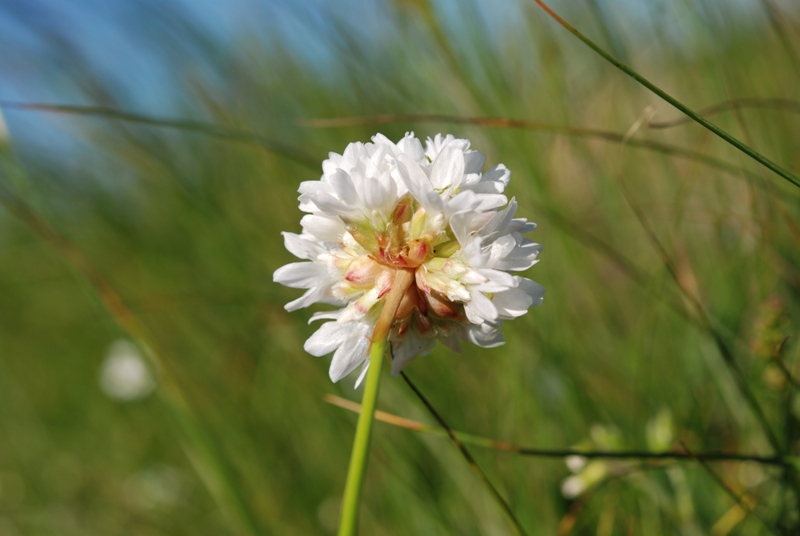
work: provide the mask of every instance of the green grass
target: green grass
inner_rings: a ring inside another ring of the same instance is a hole
[[[328,392],[359,401],[353,378],[331,385],[326,362],[303,353],[311,310],[288,314],[282,307],[299,293],[272,283],[272,271],[291,260],[279,231],[298,231],[297,184],[318,178],[325,155],[380,131],[395,139],[410,129],[422,137],[442,131],[470,138],[491,164],[502,161],[513,171],[509,192],[519,200],[519,214],[540,224],[532,237],[545,246],[541,260],[527,275],[547,287],[544,305],[505,325],[506,346],[490,350],[466,347],[460,355],[441,348],[409,365],[408,374],[454,429],[530,447],[557,448],[586,444],[595,424],[618,429],[621,449],[648,450],[647,425],[665,407],[675,423],[671,448],[773,455],[773,450],[714,338],[712,328],[735,360],[785,454],[798,455],[799,408],[792,388],[763,354],[790,335],[781,358],[798,379],[800,299],[800,191],[694,123],[656,131],[643,126],[631,138],[679,145],[747,171],[733,172],[629,144],[536,130],[422,121],[321,129],[300,126],[301,119],[394,113],[513,118],[625,133],[651,105],[662,122],[680,114],[595,55],[534,6],[523,3],[507,31],[488,33],[475,10],[465,9],[454,19],[424,2],[396,3],[378,43],[352,31],[343,15],[330,12],[329,62],[323,67],[246,33],[227,54],[205,58],[204,70],[221,74],[222,84],[175,75],[186,99],[163,119],[196,119],[260,135],[308,155],[310,166],[258,144],[182,130],[69,114],[67,134],[84,143],[72,162],[50,159],[45,148],[12,145],[0,168],[1,200],[18,197],[80,252],[124,302],[188,405],[184,414],[168,388],[134,403],[111,400],[99,388],[98,375],[108,347],[132,325],[108,312],[95,281],[5,206],[0,215],[0,534],[333,534],[357,416],[322,401]],[[552,534],[571,526],[574,534],[710,534],[763,534],[768,526],[799,523],[797,499],[779,469],[748,464],[683,462],[611,476],[573,501],[563,497],[560,483],[571,474],[562,460],[535,458],[471,447],[472,453],[530,534]],[[747,22],[691,4],[653,19],[634,21],[618,7],[597,3],[603,10],[561,14],[589,36],[694,110],[734,98],[793,98],[800,83],[798,13],[786,14],[771,26],[759,4]],[[376,423],[361,518],[362,534],[512,534],[502,511],[448,440]],[[747,108],[715,115],[711,120],[792,172],[800,171],[799,114],[785,110]],[[378,408],[426,423],[436,424],[401,378],[386,376],[382,384]],[[755,509],[735,524],[736,503],[709,470]],[[87,89],[86,99],[100,106],[126,107],[104,91]],[[680,287],[704,306],[712,327],[703,324]],[[103,86],[99,74],[83,87]]]

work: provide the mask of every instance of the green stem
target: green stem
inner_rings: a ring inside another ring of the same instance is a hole
[[[385,339],[374,343],[371,348],[370,357],[370,367],[367,375],[365,389],[362,401],[362,408],[359,416],[344,493],[338,535],[345,536],[356,534],[357,530],[358,511],[363,483],[365,478],[369,447],[374,420],[373,416],[378,396],[385,344]]]
[[[369,352],[369,369],[367,375],[361,410],[358,420],[342,504],[338,534],[340,536],[351,536],[357,534],[358,514],[361,494],[366,474],[366,469],[383,362],[384,352],[390,329],[402,297],[414,278],[413,272],[409,270],[398,270],[391,289],[386,298],[371,339],[372,343]]]
[[[787,170],[751,148],[698,114],[642,76],[637,72],[614,58],[558,15],[541,0],[533,0],[555,20],[602,57],[651,91],[698,123],[761,164],[796,186],[800,187],[800,180]]]

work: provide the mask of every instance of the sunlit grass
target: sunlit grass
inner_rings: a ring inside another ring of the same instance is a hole
[[[69,135],[82,140],[85,149],[70,157],[14,142],[14,119],[47,113],[6,109],[13,153],[3,157],[0,184],[73,244],[126,303],[181,383],[192,410],[233,471],[236,488],[267,533],[334,533],[355,423],[354,415],[324,402],[326,393],[359,400],[350,379],[331,385],[326,362],[303,353],[310,312],[286,313],[281,307],[298,293],[272,284],[272,271],[291,260],[279,232],[299,230],[296,190],[300,181],[317,179],[324,156],[380,131],[395,139],[411,128],[421,137],[447,131],[467,138],[514,173],[509,192],[539,227],[531,237],[544,245],[542,261],[527,274],[548,289],[544,305],[505,326],[507,345],[491,350],[467,348],[459,355],[441,347],[406,370],[453,429],[530,447],[561,448],[586,443],[595,424],[616,428],[626,450],[648,450],[646,425],[666,408],[674,421],[673,449],[774,454],[710,334],[683,293],[698,299],[729,347],[787,454],[797,454],[798,412],[792,388],[754,348],[771,348],[797,331],[800,300],[798,191],[694,124],[658,130],[641,125],[627,144],[534,130],[422,121],[326,128],[303,126],[306,119],[406,113],[509,118],[626,133],[651,105],[659,122],[681,115],[596,57],[531,6],[522,6],[515,24],[496,39],[478,31],[481,21],[468,9],[455,18],[399,3],[377,46],[334,15],[328,46],[335,61],[323,68],[271,43],[243,37],[224,60],[207,57],[203,68],[221,74],[221,86],[176,74],[186,100],[164,119],[194,119],[232,131],[253,133],[301,152],[318,164],[306,165],[264,145],[178,129],[68,115]],[[97,377],[113,341],[131,337],[108,313],[90,280],[6,208],[0,216],[0,530],[13,534],[221,534],[241,529],[203,483],[187,455],[191,448],[155,396],[124,403],[105,396]],[[760,534],[766,529],[752,514],[731,525],[737,505],[706,469],[692,461],[613,477],[571,501],[561,494],[562,481],[572,474],[561,460],[518,457],[476,449],[473,454],[529,532],[549,534],[571,525],[576,533],[717,533]],[[592,10],[569,19],[606,47],[609,34],[629,64],[695,109],[737,98],[793,98],[799,75],[792,58],[800,46],[788,13],[772,27],[759,7],[748,23],[690,5],[684,12],[637,22],[651,33],[638,33],[621,7],[609,7],[605,24]],[[493,499],[450,443],[377,423],[361,519],[363,534],[505,534],[511,530]],[[790,111],[744,108],[715,115],[713,121],[791,171],[800,169],[796,142],[800,116]],[[709,467],[768,523],[798,523],[796,498],[778,468],[725,463]],[[386,376],[378,408],[432,425],[434,421],[401,379]],[[737,172],[635,146],[641,140],[678,145],[747,171]],[[125,97],[99,91],[105,78],[78,70],[93,104],[125,109]],[[798,345],[791,339],[780,356],[798,378]],[[631,206],[638,207],[669,258],[665,259]],[[670,32],[685,32],[694,39],[678,42]]]

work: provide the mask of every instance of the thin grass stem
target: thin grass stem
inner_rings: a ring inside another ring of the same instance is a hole
[[[114,108],[102,106],[87,106],[21,102],[0,100],[0,109],[12,109],[105,118],[109,120],[116,120],[155,127],[166,128],[188,131],[233,142],[255,144],[268,151],[275,153],[305,166],[317,169],[319,164],[315,158],[293,147],[253,132],[228,128],[214,124],[191,120],[179,119],[163,119],[137,114]]]
[[[729,100],[698,110],[698,114],[705,116],[716,114],[728,111],[736,111],[747,108],[779,110],[790,113],[800,114],[800,101],[789,99],[770,99],[748,98],[738,98]],[[664,129],[673,127],[692,122],[691,117],[680,117],[675,119],[655,122],[651,120],[646,123],[647,127],[653,129]]]
[[[734,382],[755,416],[767,439],[776,453],[782,452],[780,441],[770,425],[766,415],[751,389],[743,372],[737,363],[733,351],[725,341],[723,336],[714,326],[705,308],[698,298],[684,287],[674,262],[650,225],[647,217],[628,191],[624,182],[620,180],[620,186],[624,197],[642,226],[649,239],[659,255],[665,268],[681,293],[686,298],[698,320],[699,326],[708,332],[719,351],[734,380]]]
[[[701,125],[736,148],[786,180],[795,186],[800,187],[800,179],[790,172],[737,139],[727,132],[709,121],[664,91],[631,68],[617,60],[563,19],[551,9],[541,0],[534,0],[546,13],[602,57],[623,72]]]
[[[80,278],[87,283],[104,308],[116,323],[140,348],[154,371],[159,383],[158,393],[167,413],[177,428],[189,459],[199,476],[230,521],[244,533],[256,536],[264,533],[260,523],[237,481],[235,474],[200,420],[186,396],[169,362],[155,349],[145,327],[114,288],[79,248],[59,233],[20,198],[0,183],[0,203],[57,252]]]
[[[506,442],[455,430],[451,430],[458,440],[462,443],[528,457],[551,458],[564,458],[572,456],[579,456],[589,459],[610,459],[660,461],[693,461],[700,460],[708,462],[752,462],[764,465],[786,468],[793,467],[791,460],[781,456],[764,456],[743,453],[710,451],[705,452],[671,451],[656,452],[644,451],[610,451],[577,449],[573,448],[551,449],[534,448],[511,444]],[[445,437],[450,437],[447,430],[385,412],[375,411],[375,419],[381,422],[420,433]],[[328,394],[324,400],[334,405],[358,413],[361,408],[360,404]]]
[[[492,495],[496,502],[502,509],[517,534],[523,535],[526,534],[524,529],[507,502],[489,479],[485,472],[482,470],[466,446],[444,420],[441,415],[419,389],[404,372],[401,372],[401,376],[431,414],[437,421],[473,471]]]
[[[712,478],[744,512],[746,516],[750,515],[757,519],[770,532],[777,535],[781,534],[778,529],[766,521],[755,509],[755,502],[745,495],[741,496],[734,490],[718,475],[709,467],[706,461],[695,457],[696,461],[701,465]],[[681,446],[691,455],[692,453],[685,444],[681,442]]]
[[[693,161],[718,169],[736,177],[744,175],[760,179],[759,175],[745,168],[730,164],[720,159],[676,145],[645,139],[631,138],[629,134],[594,128],[554,124],[529,120],[498,117],[469,117],[438,114],[381,114],[368,116],[353,116],[329,118],[310,118],[296,121],[298,125],[313,128],[337,128],[364,125],[407,123],[438,123],[472,125],[481,127],[515,129],[549,132],[577,138],[584,138],[625,144],[626,146],[648,150]]]

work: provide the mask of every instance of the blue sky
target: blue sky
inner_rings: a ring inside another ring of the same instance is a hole
[[[382,33],[391,29],[391,12],[401,2],[362,0],[310,0],[303,2],[286,0],[61,0],[0,0],[0,47],[6,52],[0,56],[0,100],[90,105],[101,87],[92,87],[91,80],[99,75],[102,85],[124,109],[150,115],[172,117],[183,101],[181,77],[188,71],[211,78],[216,75],[208,69],[208,56],[221,60],[236,47],[247,41],[273,47],[277,42],[319,70],[330,62],[331,12],[335,12],[360,43],[380,40]],[[646,38],[648,25],[659,19],[673,28],[677,45],[683,41],[680,10],[692,9],[692,2],[676,0],[595,0],[605,9],[634,23],[625,26],[625,30],[639,31]],[[68,135],[69,118],[37,113],[6,110],[5,115],[12,136],[21,145],[56,149],[73,145]],[[476,3],[498,40],[514,26],[519,7],[515,0]],[[749,17],[758,10],[759,0],[720,0],[703,2],[705,6],[732,16]],[[438,0],[433,4],[444,19],[453,18],[463,4],[458,0]],[[569,15],[586,7],[566,0],[551,0],[552,7]],[[790,5],[793,0],[780,0],[779,4]]]

